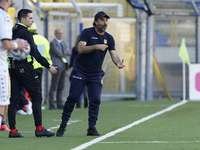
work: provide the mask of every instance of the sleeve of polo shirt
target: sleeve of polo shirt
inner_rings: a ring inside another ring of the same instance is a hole
[[[116,50],[115,47],[115,41],[113,37],[111,35],[108,40],[109,40],[108,48],[109,46],[109,51],[112,50]]]
[[[87,29],[84,29],[81,34],[79,41],[83,41],[87,43],[88,43],[89,38],[90,34],[89,34]]]
[[[3,40],[11,40],[12,38],[12,21],[8,13],[4,13],[4,17],[2,13],[0,13],[0,38],[1,42]]]

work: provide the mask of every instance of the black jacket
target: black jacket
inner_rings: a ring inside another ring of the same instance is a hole
[[[27,27],[24,26],[20,24],[15,24],[15,26],[13,28],[13,37],[11,38],[15,39],[19,38],[22,39],[27,40],[27,41],[30,45],[31,48],[30,55],[34,57],[40,64],[48,69],[50,68],[49,65],[50,65],[46,59],[40,54],[37,48],[37,46],[34,42],[33,36],[30,31],[28,31]]]

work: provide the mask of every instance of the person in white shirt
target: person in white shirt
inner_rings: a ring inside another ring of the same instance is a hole
[[[23,41],[19,41],[19,39],[13,40],[12,39],[12,26],[13,24],[10,15],[5,11],[10,7],[11,3],[11,0],[0,0],[0,131],[10,131],[8,127],[4,124],[5,122],[7,111],[7,107],[10,103],[9,98],[9,76],[8,69],[7,54],[8,50],[19,49],[23,50],[25,52],[27,51],[24,49],[28,48],[29,44],[25,40]]]

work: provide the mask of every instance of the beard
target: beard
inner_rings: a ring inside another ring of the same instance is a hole
[[[107,25],[102,25],[104,26],[100,25],[97,25],[97,28],[100,33],[105,32],[105,31],[107,27]]]

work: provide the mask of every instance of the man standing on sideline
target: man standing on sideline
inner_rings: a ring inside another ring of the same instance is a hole
[[[72,49],[72,52],[69,65],[69,68],[66,74],[67,77],[69,77],[69,81],[71,82],[71,79],[73,75],[73,68],[75,61],[76,58],[78,54],[78,47],[80,36],[80,34],[79,34],[76,39],[75,45]],[[81,108],[81,104],[82,98],[83,96],[84,103],[84,107],[87,108],[88,106],[88,100],[87,87],[85,87],[81,96],[79,99],[79,100],[76,104],[76,108]]]
[[[5,121],[7,113],[7,107],[9,104],[9,78],[8,69],[7,54],[8,50],[17,49],[25,49],[30,44],[27,44],[27,41],[25,41],[19,42],[19,39],[15,40],[12,40],[12,21],[10,15],[5,11],[10,7],[11,3],[11,0],[0,0],[0,82],[0,107],[0,131],[10,131],[10,129],[6,126]]]
[[[87,132],[87,136],[101,136],[96,129],[95,125],[98,118],[99,108],[101,102],[102,80],[103,75],[104,77],[104,72],[102,69],[102,65],[107,51],[109,51],[111,57],[114,64],[120,69],[126,66],[123,64],[124,60],[121,61],[116,52],[114,39],[109,33],[105,32],[106,28],[107,28],[109,16],[105,12],[101,11],[95,15],[93,25],[94,27],[84,29],[81,34],[80,40],[78,48],[79,53],[76,60],[73,72],[73,76],[71,81],[70,92],[64,107],[62,115],[62,121],[60,126],[56,134],[56,136],[62,137],[67,128],[67,123],[69,119],[74,108],[75,103],[78,101],[81,94],[86,84],[88,90],[89,104],[89,117],[88,124],[89,124]]]
[[[30,45],[31,49],[30,53],[25,60],[16,60],[11,57],[9,59],[11,66],[9,70],[10,71],[11,83],[11,93],[10,104],[8,110],[8,118],[11,131],[10,130],[9,137],[11,138],[15,137],[16,138],[23,137],[16,129],[16,118],[15,120],[16,114],[17,106],[19,102],[19,98],[22,87],[26,87],[25,88],[29,94],[32,100],[32,106],[34,119],[36,128],[35,132],[35,136],[40,137],[44,136],[51,137],[49,136],[54,136],[55,134],[46,130],[42,125],[42,116],[41,109],[42,97],[39,79],[33,68],[33,57],[42,65],[46,67],[49,71],[51,74],[55,74],[57,72],[56,67],[50,65],[46,59],[40,54],[34,42],[32,34],[28,31],[27,27],[29,27],[34,23],[32,11],[28,9],[21,9],[18,13],[18,19],[20,23],[15,24],[13,28],[13,39],[20,38],[27,40]]]
[[[62,29],[58,28],[59,29],[56,29],[54,34],[55,36],[55,37],[52,42],[51,40],[50,47],[50,53],[53,64],[53,65],[57,67],[57,74],[52,75],[52,79],[49,94],[49,108],[50,110],[59,109],[63,109],[63,95],[62,95],[64,87],[66,70],[68,70],[68,65],[67,56],[70,56],[72,52],[67,49],[67,46],[64,41],[62,41],[63,36],[63,32]],[[54,102],[54,96],[56,92],[56,98],[57,108],[55,107]]]
[[[48,61],[51,66],[52,64],[52,63],[49,52],[50,50],[50,45],[48,41],[45,37],[42,36],[37,33],[37,27],[35,23],[34,23],[30,26],[32,27],[28,27],[28,30],[32,33],[34,41],[37,46],[37,48],[42,56],[46,58]],[[32,113],[32,102],[25,98],[26,91],[23,87],[23,90],[21,92],[20,101],[18,106],[18,110],[17,113],[21,115],[33,114]],[[41,92],[42,90],[42,80],[43,70],[43,66],[34,59],[33,62],[34,69],[36,73],[38,76],[40,82]],[[25,104],[26,112],[23,109],[23,107]]]

